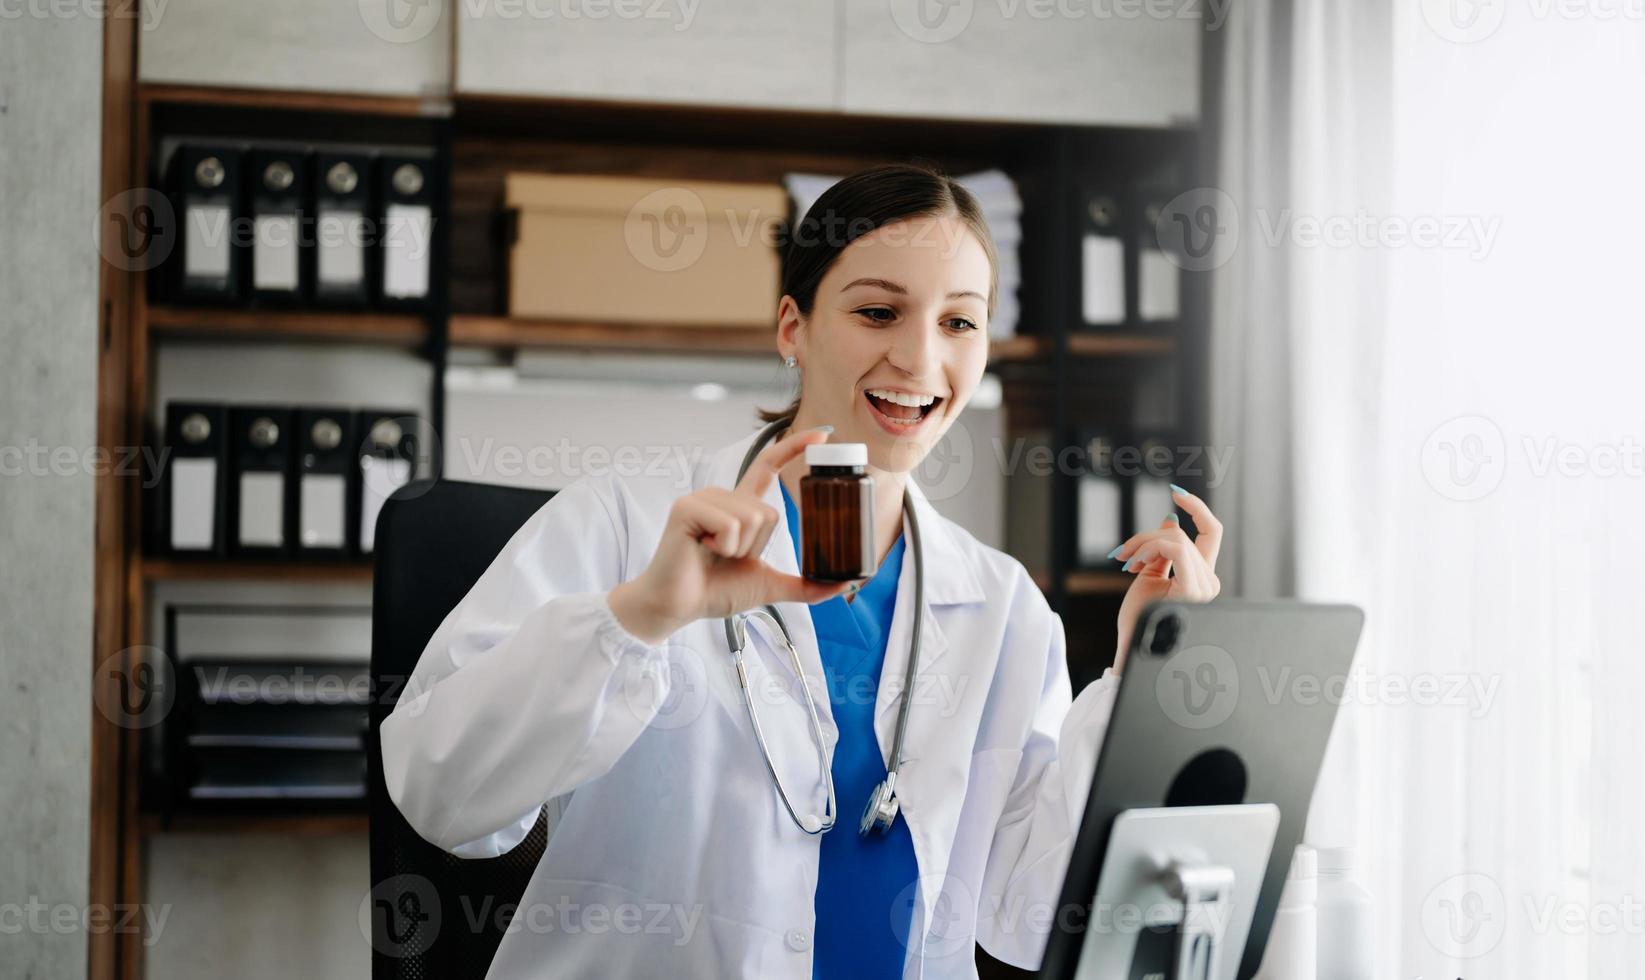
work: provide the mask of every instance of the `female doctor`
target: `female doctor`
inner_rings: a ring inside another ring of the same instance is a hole
[[[895,164],[855,174],[826,191],[785,243],[776,347],[800,378],[800,396],[767,427],[679,473],[582,479],[561,491],[522,527],[433,637],[380,736],[387,790],[412,827],[427,840],[461,857],[497,856],[521,842],[550,800],[561,816],[489,972],[490,978],[657,977],[975,977],[974,944],[1021,968],[1037,967],[1138,611],[1154,599],[1212,599],[1221,527],[1202,501],[1184,491],[1174,498],[1200,529],[1191,540],[1170,515],[1113,553],[1134,578],[1120,608],[1116,665],[1072,700],[1061,623],[1021,565],[937,514],[908,475],[960,414],[984,373],[997,276],[996,252],[976,200],[952,180],[922,167]],[[874,491],[878,573],[848,587],[798,577],[795,506],[806,446],[826,440],[866,443]]]

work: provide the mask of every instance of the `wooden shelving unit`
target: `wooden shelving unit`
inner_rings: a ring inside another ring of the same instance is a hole
[[[606,350],[655,353],[677,353],[774,355],[773,333],[769,330],[691,325],[580,323],[523,319],[501,316],[458,314],[449,319],[449,337],[451,345],[522,349]]]
[[[222,561],[206,559],[182,559],[144,558],[141,567],[141,578],[146,583],[169,581],[210,581],[219,580],[324,583],[369,582],[373,576],[371,563],[358,561],[316,562],[264,562]]]
[[[1070,594],[1081,595],[1121,595],[1128,589],[1135,576],[1121,572],[1080,570],[1071,572],[1065,577],[1064,587]]]
[[[401,347],[417,347],[427,343],[430,333],[428,321],[420,315],[361,311],[222,309],[217,308],[161,305],[148,308],[147,328],[157,339],[317,341],[377,344]]]
[[[773,340],[770,330],[692,325],[585,323],[536,320],[491,315],[457,314],[450,317],[448,334],[451,345],[514,349],[557,349],[676,353],[773,355]],[[1018,336],[990,342],[990,362],[1030,361],[1048,356],[1049,346],[1044,337]],[[1105,343],[1091,346],[1087,353],[1156,353],[1172,349],[1154,338],[1114,338],[1098,338]]]
[[[215,834],[273,834],[311,838],[346,836],[365,836],[370,828],[367,814],[362,813],[295,813],[287,815],[247,814],[228,814],[216,815],[182,814],[169,818],[152,814],[143,816],[142,828],[145,835],[166,833]]]
[[[1187,288],[1182,323],[1156,328],[1132,322],[1111,332],[1078,329],[1079,238],[1083,199],[1097,182],[1118,180],[1194,152],[1191,133],[847,116],[839,113],[791,112],[500,97],[421,99],[358,94],[137,84],[134,63],[110,56],[105,68],[107,97],[127,109],[105,125],[105,200],[128,188],[158,184],[147,171],[152,132],[179,118],[210,119],[225,127],[268,117],[282,138],[302,138],[302,121],[315,114],[341,116],[362,142],[393,126],[430,126],[452,169],[439,240],[449,258],[434,310],[428,316],[359,311],[213,309],[148,303],[141,273],[105,274],[108,316],[100,400],[100,442],[142,446],[152,392],[155,344],[180,342],[336,342],[410,349],[429,359],[436,379],[432,415],[441,425],[444,370],[449,347],[775,357],[771,330],[530,320],[508,317],[498,280],[507,260],[496,221],[505,173],[522,169],[770,183],[791,172],[843,173],[888,160],[923,156],[959,174],[998,166],[1016,178],[1024,200],[1021,302],[1025,335],[992,342],[989,356],[1014,403],[1024,403],[1058,449],[1070,446],[1093,415],[1126,421],[1119,384],[1140,357],[1181,363],[1184,428],[1191,433],[1203,406],[1194,394],[1204,377],[1193,356],[1203,337],[1204,299]],[[140,552],[142,507],[136,487],[116,485],[112,501],[99,501],[100,524],[113,530],[98,542],[99,649],[131,649],[149,642],[146,617],[156,585],[197,580],[364,585],[372,580],[370,563],[197,561],[150,557]],[[169,821],[137,810],[142,740],[129,732],[99,731],[94,738],[94,784],[99,816],[93,830],[93,865],[114,868],[95,881],[92,902],[143,902],[143,835],[169,832],[274,833],[322,836],[365,833],[364,815],[178,817]],[[1074,478],[1059,472],[1044,521],[1049,551],[1033,577],[1068,623],[1070,666],[1099,669],[1114,604],[1133,580],[1127,573],[1073,567]],[[115,937],[93,948],[94,976],[141,978],[142,945]],[[110,50],[135,51],[134,27],[126,21],[111,27]]]
[[[143,105],[161,103],[250,110],[269,109],[288,111],[408,118],[445,118],[452,114],[452,100],[445,98],[416,98],[365,93],[354,93],[143,83],[137,87],[138,102]]]
[[[1070,594],[1088,596],[1120,596],[1127,590],[1134,576],[1120,572],[1080,570],[1069,573],[1063,580],[1063,588]],[[1044,569],[1035,569],[1029,574],[1042,591],[1050,591],[1053,584],[1051,572]]]
[[[1091,358],[1144,355],[1169,355],[1178,351],[1175,338],[1168,336],[1152,336],[1117,333],[1111,334],[1092,331],[1073,331],[1067,337],[1067,349],[1070,356]]]

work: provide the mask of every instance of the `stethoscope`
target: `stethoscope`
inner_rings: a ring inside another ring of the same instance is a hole
[[[727,639],[754,734],[771,777],[786,810],[797,826],[807,834],[819,834],[831,830],[835,823],[836,798],[827,750],[815,702],[785,622],[774,605],[769,605],[724,620]],[[789,655],[804,695],[826,789],[826,805],[822,815],[799,815],[773,763],[754,704],[743,654],[748,645],[747,622],[756,617],[774,627]],[[903,746],[919,658],[923,609],[923,554],[921,549],[918,522],[910,496],[905,490],[902,506],[910,537],[909,546],[914,556],[914,617],[909,656],[887,777],[873,791],[859,824],[859,834],[890,830],[900,809],[895,788],[903,757]],[[769,442],[788,427],[791,420],[784,418],[773,422],[761,431],[744,457],[735,482],[739,484],[755,457]]]

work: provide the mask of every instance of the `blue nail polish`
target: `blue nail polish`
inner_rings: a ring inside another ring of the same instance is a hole
[[[1123,544],[1116,547],[1109,552],[1105,557],[1109,559],[1117,559],[1119,554],[1123,550],[1124,546]]]
[[[1180,524],[1179,517],[1174,513],[1172,513],[1167,516],[1166,520],[1173,524]]]
[[[1188,495],[1189,492],[1183,488],[1175,484],[1169,484],[1170,488],[1174,494],[1184,495]]]
[[[1123,566],[1122,570],[1127,572],[1132,571],[1132,566],[1136,564],[1137,560],[1133,558]]]
[[[834,427],[831,425],[818,426],[817,431],[831,433],[834,431]]]

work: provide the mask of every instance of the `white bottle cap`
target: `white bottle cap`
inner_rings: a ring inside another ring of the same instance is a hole
[[[1279,904],[1281,909],[1312,908],[1317,898],[1318,891],[1316,851],[1304,843],[1296,847],[1282,891]]]
[[[808,466],[867,466],[867,446],[862,443],[822,443],[807,446],[805,452],[805,460]]]
[[[1341,846],[1339,847],[1327,847],[1318,849],[1318,864],[1321,871],[1341,873],[1355,871],[1357,862],[1357,856],[1355,848],[1351,846]]]
[[[1308,880],[1316,877],[1319,865],[1319,854],[1316,849],[1306,844],[1300,844],[1295,849],[1292,862],[1287,875],[1287,880]]]

